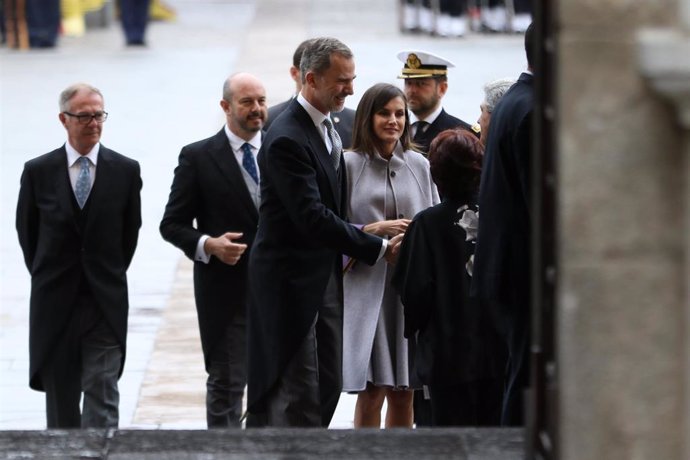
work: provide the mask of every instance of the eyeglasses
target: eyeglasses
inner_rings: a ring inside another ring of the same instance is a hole
[[[97,112],[93,114],[75,114],[65,111],[64,114],[77,119],[79,123],[85,125],[89,124],[93,119],[98,123],[102,123],[106,121],[108,116],[108,113],[104,111],[102,112]]]

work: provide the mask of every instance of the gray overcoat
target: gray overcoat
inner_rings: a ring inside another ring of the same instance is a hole
[[[420,153],[413,151],[403,151],[399,142],[389,162],[377,154],[369,155],[356,152],[346,152],[344,156],[348,180],[348,215],[351,223],[362,225],[387,219],[384,213],[386,201],[391,195],[386,188],[389,180],[396,218],[413,218],[415,214],[439,202],[439,195],[431,177],[428,160]],[[388,282],[392,269],[383,258],[371,266],[358,262],[344,276],[343,374],[343,391],[360,391],[365,388],[378,320],[384,297],[389,298],[393,289]],[[385,326],[389,330],[394,329],[395,355],[391,364],[393,371],[393,386],[409,386],[409,373],[407,341],[403,335],[403,306],[395,294],[397,306],[395,324]]]

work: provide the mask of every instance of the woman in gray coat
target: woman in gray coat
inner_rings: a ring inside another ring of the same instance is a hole
[[[415,214],[439,202],[439,196],[431,177],[429,164],[422,154],[411,149],[407,104],[404,93],[394,85],[379,83],[365,92],[357,108],[353,136],[353,151],[345,153],[349,197],[348,206],[350,222],[364,226],[363,231],[390,238],[404,232]],[[380,260],[373,266],[355,263],[348,266],[344,279],[343,387],[343,391],[358,392],[354,421],[356,427],[380,427],[383,401],[387,401],[386,427],[412,427],[412,415],[413,388],[418,386],[411,374],[411,345],[404,337],[403,307],[397,294],[389,283],[393,269],[384,260]]]

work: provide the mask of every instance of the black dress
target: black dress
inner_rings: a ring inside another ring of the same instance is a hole
[[[409,226],[405,236],[392,282],[400,293],[405,315],[405,335],[409,338],[417,337],[415,364],[416,373],[424,385],[430,386],[432,408],[432,422],[434,426],[453,425],[498,425],[500,421],[500,410],[502,395],[502,375],[506,360],[506,351],[492,325],[489,311],[483,308],[476,299],[469,297],[471,278],[469,273],[476,234],[477,209],[475,203],[462,203],[446,199],[442,203],[420,212]]]

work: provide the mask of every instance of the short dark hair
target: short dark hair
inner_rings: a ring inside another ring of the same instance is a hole
[[[300,62],[305,49],[313,39],[307,39],[300,43],[296,49],[293,55],[292,61],[294,68],[295,66],[298,70],[300,67]]]
[[[405,107],[405,124],[400,140],[404,151],[411,149],[411,140],[408,110],[406,97],[403,91],[397,86],[387,83],[378,83],[366,90],[361,99],[357,107],[354,121],[352,143],[352,150],[362,153],[373,154],[376,149],[376,138],[373,127],[373,117],[380,110],[390,101],[398,96],[403,100]]]
[[[527,61],[529,68],[533,70],[535,46],[534,27],[533,21],[528,27],[525,33],[525,43],[524,43]]]
[[[309,40],[303,52],[300,62],[300,71],[302,83],[306,83],[305,78],[307,72],[311,71],[317,74],[321,74],[330,68],[332,54],[338,54],[348,59],[352,58],[353,54],[349,47],[337,39],[328,37],[322,37]]]
[[[467,202],[473,199],[478,191],[483,157],[483,150],[479,139],[473,134],[463,128],[456,128],[443,131],[435,137],[431,143],[428,155],[432,178],[437,186],[440,194],[444,197],[458,201]]]

